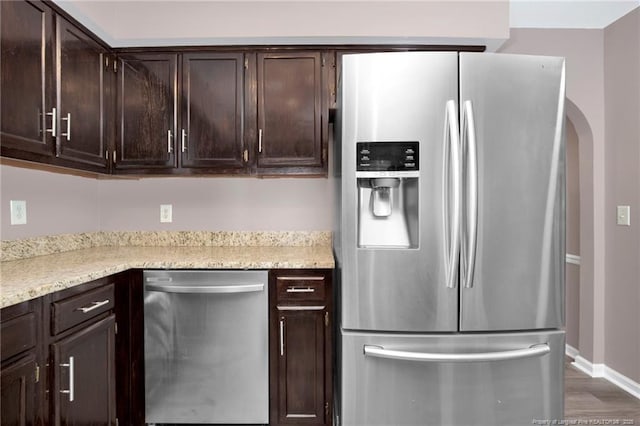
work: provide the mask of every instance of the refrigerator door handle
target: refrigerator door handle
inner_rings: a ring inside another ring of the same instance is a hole
[[[551,352],[548,343],[542,343],[519,349],[493,352],[473,353],[430,353],[406,351],[386,349],[384,347],[372,345],[364,345],[364,355],[370,357],[425,362],[451,362],[458,363],[481,362],[510,360],[542,356]]]
[[[477,160],[477,148],[473,108],[472,104],[470,100],[466,100],[463,106],[462,125],[462,143],[461,143],[465,167],[465,187],[466,187],[464,204],[465,216],[464,224],[462,232],[461,261],[462,284],[466,288],[472,288],[474,273],[476,256],[478,213],[478,183]]]
[[[454,100],[449,100],[446,104],[444,131],[443,166],[443,185],[442,198],[444,227],[445,261],[445,272],[446,288],[456,288],[458,263],[460,248],[460,226],[461,182],[461,166],[460,145],[458,123],[456,112],[456,105]]]

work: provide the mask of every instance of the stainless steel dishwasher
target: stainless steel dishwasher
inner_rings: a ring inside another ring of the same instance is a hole
[[[264,271],[187,271],[149,270],[144,272],[145,416],[146,423],[198,424],[268,424],[268,273]]]

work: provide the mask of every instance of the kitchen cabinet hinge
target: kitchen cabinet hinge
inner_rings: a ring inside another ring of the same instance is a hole
[[[40,380],[40,368],[39,364],[36,363],[35,374],[35,383],[38,383]]]
[[[325,416],[329,416],[329,403],[327,403],[329,402],[325,403]]]
[[[109,67],[109,57],[107,56],[105,56],[105,69],[108,69]]]
[[[325,312],[325,326],[328,326],[329,324],[329,313],[327,312]]]
[[[247,69],[248,69],[248,58],[245,58],[244,61],[244,68]]]
[[[243,152],[243,159],[246,164],[248,161],[248,151],[246,148]]]
[[[112,156],[113,162],[115,165],[116,161],[116,150],[113,150],[113,154]]]
[[[113,69],[114,73],[117,73],[117,58],[114,58],[113,65]]]
[[[326,59],[324,55],[323,54],[321,61],[321,66],[324,67],[326,62]]]
[[[114,327],[115,331],[114,331],[117,336],[118,332],[118,326],[117,321],[115,324],[114,322]]]

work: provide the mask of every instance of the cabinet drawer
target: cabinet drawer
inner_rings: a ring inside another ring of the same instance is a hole
[[[52,303],[52,335],[58,334],[72,327],[97,316],[114,308],[114,284],[109,285]]]
[[[2,322],[0,334],[2,339],[1,352],[0,356],[3,361],[13,356],[35,347],[37,338],[36,335],[36,326],[37,322],[35,313],[31,312]]]
[[[325,276],[317,275],[319,276],[279,276],[276,278],[277,298],[277,302],[288,301],[325,301]]]

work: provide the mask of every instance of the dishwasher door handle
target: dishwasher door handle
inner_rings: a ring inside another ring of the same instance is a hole
[[[171,293],[181,293],[204,294],[215,294],[236,293],[259,292],[264,291],[264,284],[251,284],[231,285],[209,286],[187,286],[151,284],[147,283],[144,290]]]

